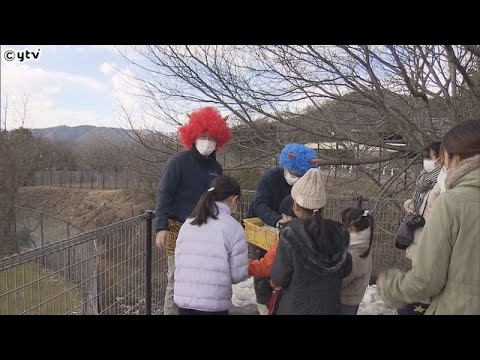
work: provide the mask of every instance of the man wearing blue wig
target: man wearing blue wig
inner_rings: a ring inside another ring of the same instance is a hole
[[[291,189],[295,182],[306,173],[309,169],[318,167],[319,160],[314,150],[302,144],[290,143],[282,149],[279,160],[280,166],[266,171],[261,178],[257,186],[255,196],[245,218],[258,217],[266,224],[277,228],[282,221],[282,216],[279,211],[280,204],[285,197],[290,195]],[[255,278],[254,283],[258,309],[261,315],[266,315],[268,312],[266,305],[271,294],[272,290],[268,278]],[[265,255],[266,251],[250,243],[250,258],[255,260],[261,258]]]

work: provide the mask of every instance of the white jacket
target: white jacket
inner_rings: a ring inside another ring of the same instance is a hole
[[[213,312],[230,310],[232,304],[231,300],[232,294],[232,284],[242,281],[248,277],[248,255],[247,244],[244,230],[240,223],[231,216],[229,207],[223,203],[216,202],[219,209],[218,219],[208,219],[207,223],[200,226],[189,224],[193,219],[187,219],[180,229],[176,243],[175,258],[174,289],[174,302],[182,308]]]
[[[419,212],[421,215],[423,211],[423,217],[427,223],[434,203],[440,194],[440,186],[438,181],[425,197],[420,207]],[[415,231],[414,235],[414,239],[412,243],[406,250],[406,257],[410,259],[413,262],[419,244],[422,236],[424,227],[421,227]],[[406,211],[410,211],[408,210],[411,209],[411,204],[412,200],[410,199],[405,202],[404,206]]]

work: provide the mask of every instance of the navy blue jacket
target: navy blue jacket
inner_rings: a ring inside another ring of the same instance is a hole
[[[281,166],[276,168],[267,170],[261,178],[256,190],[255,197],[245,218],[258,217],[265,223],[271,226],[275,227],[277,221],[281,219],[281,215],[279,212],[280,204],[286,196],[290,195],[292,186],[287,183],[284,176],[284,170]]]
[[[176,220],[183,223],[192,212],[199,200],[202,194],[210,188],[215,177],[223,173],[222,167],[220,163],[216,161],[215,152],[207,158],[202,156],[194,146],[191,150],[185,151],[170,158],[167,163],[160,182],[157,204],[155,212],[156,218],[156,231],[168,230],[168,219]]]
[[[277,222],[281,219],[280,205],[286,196],[290,195],[292,186],[288,185],[284,176],[284,170],[281,166],[266,171],[262,176],[257,186],[255,197],[247,213],[246,218],[259,217],[265,223],[271,226],[275,226]],[[261,304],[267,304],[272,292],[269,279],[254,277],[254,285],[257,302]],[[265,254],[266,250],[249,243],[250,259],[261,259]]]

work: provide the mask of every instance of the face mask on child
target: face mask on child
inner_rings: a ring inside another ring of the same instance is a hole
[[[362,252],[367,250],[369,246],[371,233],[370,227],[368,227],[368,228],[361,231],[357,232],[350,231],[350,240],[349,249],[352,250],[356,250]]]

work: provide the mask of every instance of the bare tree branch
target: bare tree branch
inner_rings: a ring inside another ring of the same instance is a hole
[[[347,164],[356,167],[362,176],[379,188],[379,196],[385,196],[399,189],[393,189],[396,180],[383,184],[365,165],[388,164],[396,169],[406,167],[400,163],[404,158],[419,154],[426,143],[439,139],[446,130],[447,118],[452,124],[478,112],[480,103],[469,95],[477,93],[473,75],[476,65],[472,57],[479,48],[474,46],[456,46],[450,55],[445,47],[433,45],[397,46],[317,46],[311,45],[209,46],[154,46],[135,48],[136,59],[125,55],[134,70],[130,76],[142,91],[142,98],[150,103],[150,115],[165,123],[179,125],[182,116],[197,106],[213,105],[231,113],[234,140],[225,148],[223,160],[233,172],[275,165],[278,152],[286,142],[319,143],[336,144],[336,148],[320,147],[319,155],[325,165]],[[146,140],[150,135],[136,129],[130,133],[134,141],[157,157],[175,149],[159,146]],[[449,63],[454,63],[464,81],[458,87],[458,96],[450,96],[448,89],[456,81],[449,70]],[[411,160],[405,171],[410,169],[415,162]],[[378,152],[393,150],[385,155]],[[155,138],[162,139],[158,131]],[[150,157],[142,155],[144,161]]]

